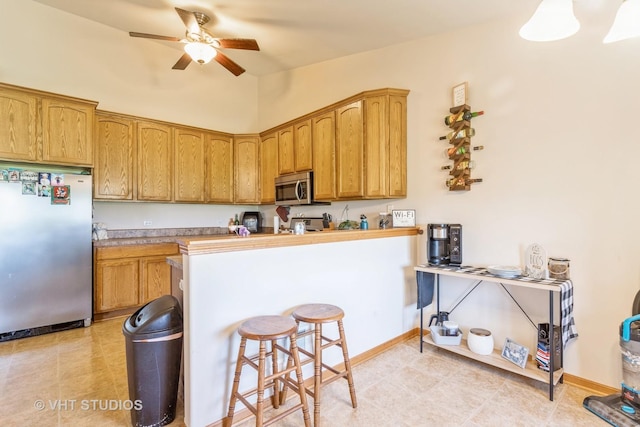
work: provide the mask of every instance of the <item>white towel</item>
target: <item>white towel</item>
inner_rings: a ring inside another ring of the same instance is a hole
[[[561,291],[561,314],[562,336],[563,348],[567,343],[570,340],[578,337],[578,333],[575,324],[573,314],[573,287],[572,282],[569,280],[560,285]]]

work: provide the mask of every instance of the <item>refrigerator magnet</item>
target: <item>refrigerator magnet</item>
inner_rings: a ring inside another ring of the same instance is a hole
[[[34,181],[23,181],[22,184],[22,194],[25,195],[36,195],[36,182]]]
[[[38,172],[30,171],[21,171],[20,176],[20,180],[24,182],[27,181],[32,182],[36,182],[38,179]]]
[[[63,186],[64,184],[64,174],[52,173],[51,176],[51,184],[55,186]]]
[[[70,205],[70,186],[66,185],[67,186],[56,186],[52,187],[51,196],[51,204],[56,205]]]
[[[37,187],[37,195],[40,197],[51,197],[51,186],[49,185],[40,183]]]

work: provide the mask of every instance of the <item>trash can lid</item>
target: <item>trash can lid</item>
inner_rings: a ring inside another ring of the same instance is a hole
[[[123,326],[123,331],[124,335],[143,336],[146,338],[157,337],[172,334],[183,331],[183,325],[182,312],[178,300],[171,295],[165,295],[150,302],[139,309],[126,320]]]

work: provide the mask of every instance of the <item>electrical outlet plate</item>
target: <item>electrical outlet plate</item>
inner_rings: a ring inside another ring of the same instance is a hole
[[[146,220],[142,222],[145,227],[149,227],[152,226],[152,221],[150,220]]]

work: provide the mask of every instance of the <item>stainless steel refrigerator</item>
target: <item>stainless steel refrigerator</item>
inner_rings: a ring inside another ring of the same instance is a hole
[[[76,327],[89,325],[92,317],[92,191],[91,176],[60,171],[50,172],[46,167],[10,168],[5,165],[0,166],[0,341]]]

